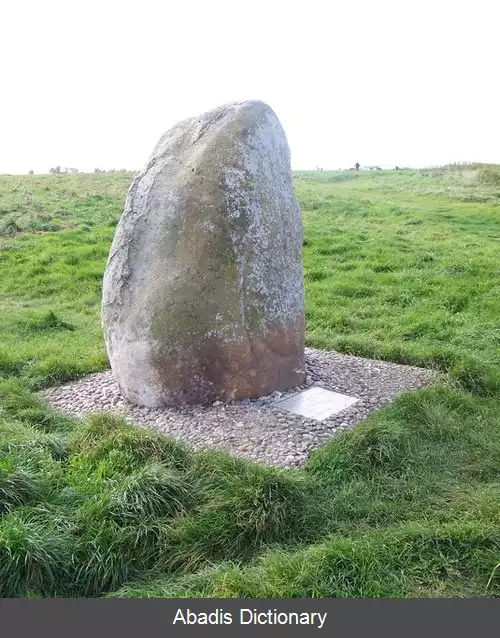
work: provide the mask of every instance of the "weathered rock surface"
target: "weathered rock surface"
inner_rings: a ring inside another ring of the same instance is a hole
[[[137,404],[154,407],[256,397],[301,384],[304,379],[304,297],[302,259],[302,227],[299,208],[293,193],[289,148],[282,128],[274,112],[261,101],[228,104],[201,116],[178,123],[160,139],[145,170],[133,180],[112,246],[103,282],[102,321],[110,363],[123,396]]]

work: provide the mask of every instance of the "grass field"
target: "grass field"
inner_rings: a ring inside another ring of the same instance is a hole
[[[99,321],[101,276],[132,174],[115,173],[38,176],[0,176],[0,596],[118,596],[309,597],[499,596],[500,584],[500,167],[474,165],[415,171],[351,173],[299,173],[294,177],[305,226],[304,255],[307,304],[307,342],[310,346],[436,368],[448,374],[437,386],[408,394],[313,454],[303,470],[276,470],[237,460],[220,453],[193,454],[173,441],[101,414],[80,422],[53,411],[37,399],[34,391],[108,367]]]

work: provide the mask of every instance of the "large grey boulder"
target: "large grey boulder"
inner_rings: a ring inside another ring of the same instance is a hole
[[[304,300],[302,254],[302,227],[299,208],[293,193],[289,149],[283,129],[271,108],[258,100],[228,104],[197,117],[179,123],[161,137],[144,171],[132,183],[110,252],[103,283],[102,321],[107,349],[113,373],[125,398],[137,404],[153,407],[255,397],[301,384],[304,378]]]

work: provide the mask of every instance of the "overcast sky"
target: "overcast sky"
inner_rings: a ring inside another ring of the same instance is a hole
[[[353,163],[410,166],[425,166],[457,161],[500,162],[499,0],[397,0],[346,1],[330,0],[178,0],[84,0],[18,0],[2,3],[0,35],[1,74],[0,125],[0,172],[46,172],[55,164],[92,171],[95,167],[141,169],[160,135],[178,121],[232,100],[261,99],[274,108],[288,135],[294,169],[350,167]]]

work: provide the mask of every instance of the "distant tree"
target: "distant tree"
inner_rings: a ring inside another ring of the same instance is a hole
[[[33,170],[29,170],[29,175],[33,175],[34,173],[34,171]]]
[[[99,173],[104,172],[99,169],[100,168],[95,168],[94,171],[94,173]]]
[[[77,174],[79,172],[77,168],[70,168],[69,171],[72,174]]]
[[[59,166],[54,167],[56,168],[51,168],[49,172],[55,174],[60,174],[61,172],[61,167]]]

